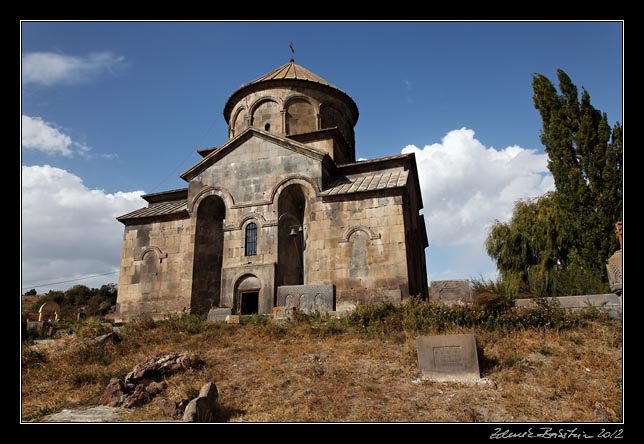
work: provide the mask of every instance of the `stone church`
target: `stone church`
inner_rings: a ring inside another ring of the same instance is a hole
[[[271,313],[276,306],[298,306],[306,311],[319,310],[332,311],[385,300],[398,303],[412,295],[427,297],[425,249],[428,245],[424,217],[418,213],[423,208],[414,154],[405,154],[360,161],[355,160],[354,130],[359,114],[357,105],[346,92],[292,61],[237,89],[226,102],[223,113],[228,126],[228,140],[220,146],[197,150],[203,158],[180,176],[188,187],[143,196],[148,206],[116,218],[125,225],[115,319],[121,322],[145,315],[157,320],[173,313],[205,314],[212,308],[227,307],[238,313]]]

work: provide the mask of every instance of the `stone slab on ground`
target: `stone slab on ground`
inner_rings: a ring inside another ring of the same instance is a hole
[[[116,422],[127,421],[127,416],[130,412],[129,410],[117,407],[101,406],[97,406],[85,409],[65,409],[58,413],[52,414],[42,418],[42,422]]]
[[[476,382],[480,380],[480,374],[476,344],[476,337],[472,334],[459,334],[455,335],[421,336],[416,338],[418,360],[421,376],[425,379],[442,382]]]
[[[207,322],[225,322],[227,316],[232,314],[232,308],[212,308],[208,311],[207,318]]]

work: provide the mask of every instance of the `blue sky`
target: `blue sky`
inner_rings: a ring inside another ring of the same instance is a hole
[[[427,253],[429,280],[494,276],[495,267],[482,249],[485,236],[493,220],[508,220],[515,200],[536,196],[553,188],[539,136],[541,123],[532,103],[531,78],[538,71],[556,82],[556,68],[564,69],[578,87],[588,89],[593,105],[608,114],[609,123],[623,122],[623,22],[23,22],[21,26],[22,58],[22,291],[34,287],[41,293],[51,288],[65,289],[77,283],[94,286],[117,281],[123,226],[113,218],[144,205],[138,195],[187,186],[178,176],[201,158],[195,150],[225,143],[228,131],[222,113],[226,100],[240,86],[289,61],[289,43],[294,42],[296,62],[336,85],[354,99],[361,113],[356,128],[356,156],[372,158],[414,151],[417,155],[430,243]]]

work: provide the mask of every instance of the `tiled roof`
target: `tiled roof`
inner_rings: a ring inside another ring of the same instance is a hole
[[[412,155],[407,153],[408,154],[400,154],[377,158],[361,160],[355,162],[338,165],[344,167],[359,165],[362,165],[368,163],[380,162],[398,159],[401,159],[410,157]]]
[[[330,196],[354,193],[367,191],[387,189],[402,187],[406,185],[409,172],[407,169],[403,171],[388,172],[372,174],[358,175],[339,179],[332,183],[330,187],[321,193],[322,196]]]
[[[160,216],[180,213],[187,210],[187,205],[186,201],[173,201],[171,202],[162,203],[142,208],[118,217],[117,220],[124,220]]]
[[[338,88],[329,82],[308,70],[300,65],[296,64],[293,59],[290,62],[280,67],[275,69],[264,75],[252,81],[248,85],[265,81],[274,80],[292,79],[303,80],[314,82],[329,86],[338,89]]]

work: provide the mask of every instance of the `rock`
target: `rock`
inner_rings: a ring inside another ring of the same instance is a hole
[[[182,419],[185,422],[201,422],[197,418],[198,413],[197,410],[197,400],[200,398],[195,398],[188,403],[184,412]]]
[[[160,382],[152,382],[145,387],[146,391],[152,396],[155,396],[166,388],[167,388],[167,384],[164,380]]]
[[[179,414],[183,415],[184,411],[185,413],[186,408],[190,401],[189,399],[183,399],[178,403],[177,408]]]
[[[141,384],[142,385],[137,385],[132,393],[128,395],[123,403],[122,407],[129,409],[139,407],[148,403],[153,397],[147,391],[145,385]]]
[[[117,407],[123,404],[126,397],[125,389],[124,385],[120,379],[116,378],[112,378],[108,384],[102,395],[100,399],[100,404],[111,407]]]
[[[136,381],[146,378],[153,379],[159,379],[177,372],[186,370],[190,368],[197,368],[204,364],[194,353],[160,353],[140,364],[136,365],[132,371],[125,378],[125,383],[136,383]]]
[[[111,379],[102,396],[100,401],[102,405],[114,407],[135,408],[146,404],[167,388],[167,384],[163,378],[176,372],[203,365],[203,361],[194,354],[190,353],[161,353],[137,365],[122,381],[116,378]],[[179,412],[183,412],[183,405]]]
[[[183,422],[213,422],[218,408],[218,392],[215,384],[211,382],[207,382],[201,389],[198,397],[190,401],[186,407],[183,416]]]
[[[156,403],[166,416],[173,417],[177,417],[180,413],[178,407],[178,403],[169,399],[165,398],[157,398],[158,401],[155,401]]]
[[[96,337],[89,341],[99,344],[104,343],[108,341],[111,341],[112,343],[116,343],[120,342],[120,337],[113,331],[97,337]]]
[[[130,413],[126,410],[121,408],[105,406],[98,406],[85,409],[71,410],[73,409],[65,409],[60,412],[46,416],[40,420],[43,422],[49,422],[68,423],[66,422],[80,423],[117,422],[126,420],[127,416]]]

